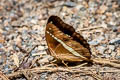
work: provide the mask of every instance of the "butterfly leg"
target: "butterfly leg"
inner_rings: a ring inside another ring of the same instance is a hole
[[[57,67],[59,66],[56,64],[56,60],[54,60],[49,63],[52,64],[56,66]]]
[[[70,69],[67,64],[69,63],[65,63],[62,59],[62,63],[69,69]]]

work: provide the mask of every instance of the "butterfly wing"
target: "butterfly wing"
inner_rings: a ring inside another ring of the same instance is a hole
[[[48,23],[46,30],[46,39],[48,46],[48,48],[51,53],[51,55],[57,59],[63,60],[66,61],[72,61],[70,62],[74,61],[87,60],[90,58],[89,50],[88,49],[83,47],[79,42],[73,40],[73,38],[65,34],[57,28],[54,24],[50,23]]]

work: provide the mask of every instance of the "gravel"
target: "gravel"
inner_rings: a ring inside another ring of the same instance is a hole
[[[39,60],[37,61],[41,63],[34,63],[36,64],[32,67],[40,67],[40,65],[37,65],[42,63],[42,59],[45,58],[45,61],[48,54],[46,53],[47,45],[45,39],[45,27],[47,20],[50,15],[57,15],[60,17],[67,23],[74,26],[75,30],[83,35],[83,37],[87,40],[90,45],[92,53],[94,53],[93,57],[95,56],[103,58],[114,59],[120,60],[120,1],[118,0],[66,0],[60,0],[62,1],[54,0],[48,0],[50,1],[44,0],[1,0],[0,5],[0,67],[1,71],[5,74],[9,74],[13,71],[14,71],[17,65],[15,62],[14,58],[12,57],[14,53],[17,57],[15,58],[18,59],[20,63],[22,59],[27,53],[22,50],[29,51],[35,46],[37,45],[37,47],[31,51],[29,59],[30,62],[35,59],[39,56],[40,58],[40,62]],[[117,73],[112,75],[115,75],[113,76],[108,76],[111,75],[110,73],[105,74],[101,74],[104,80],[106,79],[105,77],[107,74],[107,79],[110,77],[111,79],[120,80],[120,76],[116,75],[116,74],[120,74],[116,72]],[[41,77],[35,79],[37,79],[45,80],[48,74],[49,73],[43,73]],[[88,76],[87,77],[83,77],[78,79],[90,80],[94,80],[92,78]],[[25,78],[21,78],[19,79],[15,79],[18,80],[25,80]],[[37,75],[34,75],[33,80],[34,80],[36,76]],[[45,62],[49,62],[49,58],[48,56],[48,61]],[[30,65],[29,61],[27,65]],[[108,70],[111,67],[107,67]],[[19,49],[22,48],[23,50]]]

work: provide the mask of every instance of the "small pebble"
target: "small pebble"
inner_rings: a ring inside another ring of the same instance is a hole
[[[71,7],[75,7],[77,5],[75,4],[77,3],[68,1],[64,3],[64,6]]]
[[[116,38],[111,40],[110,39],[109,44],[120,44],[120,38]]]
[[[100,53],[103,54],[105,53],[103,52],[107,49],[106,48],[102,46],[98,46],[97,49],[97,51],[98,49]]]

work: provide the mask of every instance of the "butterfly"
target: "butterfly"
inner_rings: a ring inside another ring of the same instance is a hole
[[[56,60],[60,61],[75,62],[85,61],[89,61],[91,57],[91,53],[89,45],[85,39],[80,34],[76,32],[74,28],[72,26],[65,23],[57,16],[51,15],[53,16],[50,16],[47,22],[46,27],[45,34],[46,40],[48,47],[49,52],[51,56],[53,56]]]

